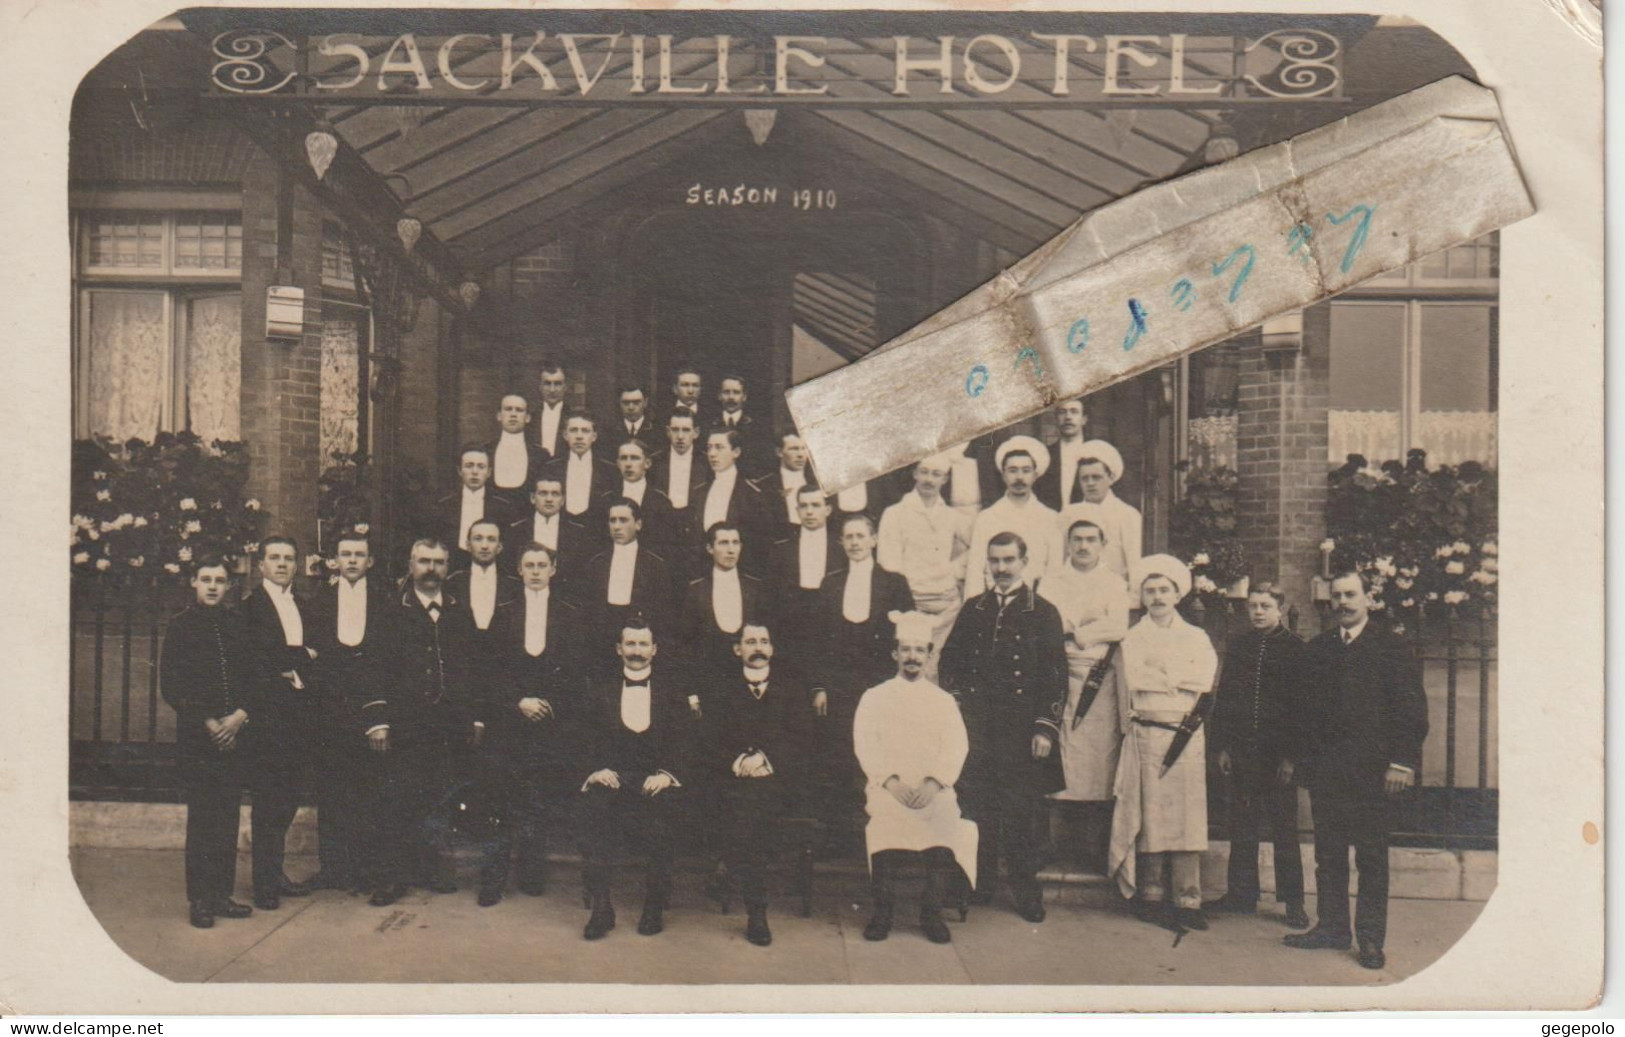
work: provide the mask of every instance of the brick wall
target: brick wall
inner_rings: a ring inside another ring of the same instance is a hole
[[[572,272],[575,264],[574,248],[567,239],[560,239],[516,257],[512,262],[513,280],[516,287],[524,285],[542,283],[554,277]]]

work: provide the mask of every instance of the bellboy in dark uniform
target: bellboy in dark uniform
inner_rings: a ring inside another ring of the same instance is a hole
[[[664,929],[663,912],[669,895],[674,854],[674,831],[687,789],[684,783],[700,780],[691,770],[697,726],[675,680],[654,671],[658,646],[653,631],[634,620],[622,629],[615,651],[621,662],[621,671],[596,683],[586,694],[578,735],[580,747],[578,772],[586,772],[580,791],[585,882],[592,912],[583,934],[589,941],[602,938],[616,925],[611,896],[611,863],[618,843],[631,842],[646,858],[645,900],[637,931],[643,935],[656,935]]]
[[[179,773],[187,808],[185,859],[185,879],[191,925],[201,928],[213,927],[215,917],[239,918],[249,916],[253,909],[230,898],[235,882],[239,820],[243,784],[241,736],[251,714],[258,718],[262,663],[241,615],[222,606],[231,581],[225,563],[217,557],[200,558],[191,580],[197,600],[169,622],[160,657],[160,690],[164,699],[176,712]]]
[[[705,728],[706,766],[720,794],[721,849],[731,875],[737,879],[747,910],[747,940],[765,947],[772,939],[766,916],[767,902],[766,868],[778,848],[776,826],[781,818],[791,816],[798,801],[811,792],[808,745],[812,712],[807,691],[784,667],[771,668],[774,652],[771,632],[765,624],[747,620],[741,627],[734,650],[743,666],[711,690]]]
[[[691,558],[695,560],[696,571],[704,572],[704,556],[698,550],[707,543],[709,529],[722,521],[740,531],[751,550],[763,554],[761,560],[750,554],[742,557],[741,563],[746,570],[754,573],[765,565],[765,547],[771,543],[771,536],[762,532],[769,529],[777,531],[781,526],[772,524],[770,510],[761,493],[740,471],[741,446],[740,432],[732,429],[716,429],[706,435],[704,446],[705,457],[711,472],[709,481],[696,488],[689,501]]]
[[[263,541],[260,567],[263,582],[244,600],[241,609],[265,669],[261,676],[264,686],[261,715],[246,742],[251,750],[249,779],[252,807],[251,835],[253,850],[254,906],[268,911],[280,907],[280,896],[304,896],[311,891],[308,885],[292,883],[283,872],[286,837],[297,810],[300,781],[313,757],[317,703],[314,682],[316,652],[305,645],[304,616],[291,586],[298,567],[296,543],[289,538],[276,536]]]
[[[482,519],[496,521],[500,525],[512,520],[513,504],[490,483],[491,467],[489,450],[483,446],[468,446],[459,454],[458,469],[459,486],[458,491],[440,498],[435,505],[434,535],[451,549],[452,555],[448,563],[453,572],[466,568],[470,562],[468,534],[473,523]]]
[[[544,466],[542,474],[559,480],[565,492],[564,512],[567,518],[579,522],[591,531],[600,528],[595,513],[595,504],[598,498],[618,484],[618,474],[613,466],[598,457],[593,448],[598,439],[594,419],[584,412],[573,412],[566,418],[564,436],[567,448]]]
[[[560,456],[566,449],[563,437],[566,414],[565,400],[567,389],[567,375],[562,367],[550,361],[544,361],[540,376],[540,389],[541,401],[534,416],[537,433],[537,444],[547,460]]]
[[[964,606],[942,652],[940,670],[943,685],[959,700],[969,734],[970,750],[960,788],[966,812],[979,826],[977,901],[988,902],[996,882],[1001,842],[1018,915],[1033,923],[1046,917],[1037,881],[1039,861],[1034,844],[1034,827],[1045,795],[1066,787],[1056,746],[1068,689],[1062,622],[1057,609],[1025,582],[1026,543],[1015,533],[1003,532],[991,538],[985,555],[993,585]]]
[[[551,586],[556,592],[569,593],[568,584],[571,578],[579,580],[587,562],[595,551],[596,534],[563,514],[564,492],[562,479],[555,475],[542,474],[534,481],[530,496],[532,510],[509,525],[503,542],[518,545],[540,543],[555,551],[555,571]]]
[[[1351,571],[1332,580],[1331,595],[1337,625],[1316,637],[1309,645],[1310,722],[1307,754],[1304,760],[1314,822],[1318,921],[1309,932],[1285,936],[1286,945],[1302,949],[1347,948],[1350,941],[1348,850],[1353,845],[1359,874],[1359,899],[1352,926],[1362,967],[1383,968],[1389,879],[1388,844],[1394,798],[1415,785],[1428,726],[1427,704],[1420,668],[1399,636],[1369,620],[1370,601],[1363,577]]]
[[[1228,783],[1231,843],[1226,894],[1208,906],[1211,910],[1254,913],[1259,897],[1258,833],[1261,821],[1269,830],[1274,846],[1277,901],[1285,906],[1288,925],[1301,930],[1309,925],[1304,908],[1304,881],[1297,821],[1297,791],[1293,782],[1295,762],[1303,757],[1308,708],[1307,646],[1283,623],[1284,595],[1270,582],[1252,586],[1246,599],[1251,629],[1229,641],[1218,683],[1208,745]]]
[[[670,557],[679,537],[678,520],[669,498],[650,482],[648,475],[650,469],[649,450],[644,441],[633,439],[620,443],[614,460],[620,476],[618,485],[599,498],[598,512],[605,515],[610,504],[619,499],[629,499],[638,505],[642,527],[639,539],[666,557]]]

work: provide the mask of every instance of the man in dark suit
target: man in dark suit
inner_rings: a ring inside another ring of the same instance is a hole
[[[742,470],[754,479],[770,471],[773,463],[772,437],[770,428],[746,413],[744,409],[748,398],[744,379],[740,375],[731,373],[721,376],[717,398],[720,409],[711,424],[711,429],[724,429],[736,432],[743,455],[738,462]]]
[[[1268,828],[1274,845],[1277,901],[1285,906],[1288,926],[1301,930],[1309,924],[1304,908],[1304,882],[1298,831],[1295,761],[1302,759],[1309,707],[1306,645],[1283,623],[1284,594],[1271,582],[1253,583],[1246,599],[1251,629],[1233,638],[1227,646],[1215,696],[1208,746],[1228,784],[1230,844],[1227,892],[1208,909],[1253,914],[1260,895],[1258,853],[1260,823]]]
[[[813,792],[808,747],[812,709],[806,689],[785,667],[771,667],[774,653],[771,631],[766,624],[747,620],[739,630],[733,651],[742,665],[718,683],[709,698],[712,709],[705,725],[706,766],[720,793],[721,850],[731,876],[737,879],[747,910],[746,940],[764,947],[773,941],[767,919],[766,869],[779,848],[776,827],[781,819],[793,815],[799,802]]]
[[[702,428],[714,416],[708,413],[702,415],[703,378],[700,372],[693,366],[681,366],[675,375],[672,388],[673,400],[668,414],[685,413],[692,417],[696,429]]]
[[[621,665],[618,673],[596,682],[586,694],[578,733],[579,753],[575,773],[584,777],[579,793],[585,881],[591,912],[583,937],[598,940],[615,927],[615,916],[611,896],[611,866],[620,843],[631,843],[646,859],[645,900],[637,931],[652,936],[664,930],[663,913],[669,895],[674,855],[674,837],[685,797],[703,780],[692,764],[697,726],[684,701],[682,687],[670,677],[653,672],[657,648],[654,631],[640,623],[629,623],[621,632],[615,650]]]
[[[1045,796],[1066,787],[1056,746],[1068,689],[1063,627],[1058,610],[1024,581],[1027,547],[1019,535],[1004,531],[991,538],[985,554],[993,585],[964,606],[945,642],[939,669],[943,686],[959,700],[971,746],[960,785],[966,815],[979,824],[977,901],[989,902],[997,879],[1001,845],[1018,915],[1031,923],[1043,922],[1045,914],[1037,878],[1040,861],[1035,844],[1035,829]]]
[[[604,508],[611,546],[588,562],[582,581],[576,588],[579,603],[585,607],[594,650],[601,652],[613,644],[625,622],[636,612],[653,625],[662,623],[668,616],[672,591],[669,568],[662,556],[642,543],[643,512],[636,502],[626,498],[616,498]]]
[[[1079,398],[1063,401],[1054,407],[1059,435],[1058,441],[1048,447],[1050,462],[1043,475],[1034,480],[1032,492],[1038,500],[1057,511],[1069,504],[1081,499],[1076,486],[1076,468],[1083,455],[1087,418],[1083,400]]]
[[[778,466],[775,470],[757,480],[756,484],[772,514],[775,540],[785,531],[800,526],[800,521],[795,494],[811,481],[805,442],[792,430],[780,436],[777,445]]]
[[[824,492],[814,484],[795,491],[799,523],[791,534],[773,543],[769,569],[772,593],[778,598],[780,618],[778,638],[803,676],[809,676],[808,665],[813,658],[821,653],[822,589],[825,578],[844,567],[846,560],[835,527],[829,523],[831,508]]]
[[[583,412],[573,412],[566,418],[564,438],[568,449],[545,465],[542,474],[558,479],[563,486],[565,496],[564,511],[566,516],[590,529],[598,525],[592,510],[596,499],[614,487],[619,479],[615,468],[597,456],[592,450],[598,438],[593,417]]]
[[[374,562],[367,532],[341,531],[335,548],[338,576],[312,598],[306,641],[316,653],[319,729],[316,739],[316,792],[320,873],[312,883],[315,888],[376,889],[379,868],[373,804],[381,779],[364,733],[378,707],[381,683],[386,679],[391,649],[388,627],[392,597],[387,579],[371,580],[369,574]]]
[[[813,669],[814,709],[820,720],[819,754],[830,820],[835,824],[851,816],[860,772],[853,749],[853,722],[858,702],[866,690],[896,675],[894,625],[888,613],[913,611],[913,600],[905,578],[881,568],[875,559],[876,533],[873,520],[862,514],[843,519],[839,535],[845,564],[828,575],[820,587],[818,653],[821,660]]]
[[[712,563],[706,575],[690,582],[678,618],[691,706],[701,710],[701,692],[717,673],[729,670],[739,629],[747,618],[764,619],[773,606],[766,585],[759,579],[738,569],[743,546],[740,528],[724,521],[708,530],[706,550]]]
[[[1309,645],[1310,716],[1306,754],[1300,766],[1306,773],[1314,822],[1318,922],[1309,932],[1285,936],[1286,945],[1300,949],[1347,948],[1351,940],[1348,853],[1353,845],[1359,874],[1358,904],[1351,927],[1363,968],[1383,968],[1389,880],[1388,843],[1394,800],[1416,784],[1429,723],[1420,667],[1401,638],[1379,623],[1370,622],[1369,587],[1361,573],[1346,572],[1331,580],[1331,601],[1337,625],[1316,637]]]
[[[525,431],[531,420],[528,403],[523,395],[509,394],[502,397],[497,416],[500,434],[488,447],[492,467],[491,484],[508,500],[520,500],[528,493],[534,477],[550,456],[528,442]]]
[[[621,389],[618,395],[619,415],[614,425],[615,432],[611,440],[618,443],[633,439],[646,441],[653,433],[653,422],[647,412],[648,397],[641,386],[628,386]]]
[[[262,542],[260,566],[262,582],[244,601],[241,608],[258,657],[264,664],[262,707],[247,738],[250,788],[252,804],[251,829],[253,852],[254,906],[263,910],[277,910],[282,896],[307,896],[311,887],[289,881],[283,870],[286,837],[296,813],[301,782],[313,754],[316,727],[315,652],[306,645],[302,608],[292,589],[298,566],[297,546],[291,538],[273,535]]]
[[[749,554],[741,560],[747,571],[755,572],[766,564],[766,551],[762,549],[774,539],[765,531],[781,529],[760,491],[740,472],[741,443],[738,431],[718,428],[707,433],[704,450],[711,476],[709,481],[696,488],[690,499],[690,531],[688,535],[696,570],[704,571],[704,559],[698,550],[706,543],[708,530],[719,522],[725,522],[741,531],[747,541],[764,556],[760,560]]]
[[[540,375],[540,390],[541,402],[536,414],[537,434],[537,443],[544,456],[544,460],[550,460],[561,455],[565,449],[563,438],[566,414],[565,401],[567,386],[567,378],[564,369],[555,363],[548,361],[543,364]]]
[[[620,477],[618,485],[600,497],[598,503],[599,514],[604,514],[611,503],[618,499],[630,499],[638,505],[643,526],[640,538],[658,551],[669,556],[678,539],[677,518],[669,498],[649,481],[649,449],[642,440],[631,439],[618,445],[615,461]]]
[[[470,614],[443,590],[449,554],[445,545],[432,539],[419,539],[410,550],[408,583],[393,605],[391,627],[394,638],[389,680],[379,687],[380,701],[369,710],[367,734],[373,751],[387,754],[387,787],[380,805],[389,812],[379,820],[385,839],[380,853],[387,866],[370,904],[385,907],[399,899],[408,880],[441,894],[457,891],[451,852],[450,810],[456,789],[456,758],[484,741],[486,704],[471,686],[469,648],[473,629]]]
[[[563,481],[555,474],[541,474],[535,481],[529,498],[533,507],[528,513],[509,525],[504,537],[505,542],[516,544],[540,543],[555,551],[555,570],[551,585],[554,591],[569,595],[571,578],[580,579],[586,563],[594,553],[599,534],[563,514],[564,496]]]
[[[263,664],[241,614],[222,605],[231,582],[226,563],[218,556],[199,557],[191,581],[196,601],[168,622],[159,662],[160,690],[165,702],[175,710],[179,778],[186,802],[185,881],[190,923],[197,928],[212,928],[216,917],[239,918],[252,914],[252,907],[230,899],[235,883],[239,821],[244,776],[239,739],[251,713],[258,720]]]
[[[649,483],[666,495],[672,506],[673,534],[675,538],[698,539],[692,528],[695,521],[693,506],[696,501],[703,502],[696,491],[710,479],[711,471],[702,448],[697,446],[698,427],[695,418],[688,411],[678,410],[668,416],[666,424],[667,446],[652,456],[648,477]],[[692,575],[690,566],[695,560],[687,544],[674,539],[668,557],[678,569],[683,582]]]
[[[468,537],[469,529],[477,520],[488,519],[504,524],[513,521],[514,505],[490,484],[491,466],[489,448],[473,445],[464,448],[459,457],[458,466],[459,490],[438,499],[435,506],[434,536],[453,549],[450,564],[454,572],[466,568],[470,563]]]
[[[493,625],[494,701],[490,714],[500,816],[482,862],[478,899],[480,906],[496,905],[503,896],[515,842],[518,849],[518,889],[534,897],[544,892],[546,834],[561,823],[560,809],[570,788],[571,727],[581,709],[580,669],[585,647],[581,609],[553,593],[554,551],[534,542],[522,550],[517,564],[523,586],[519,596],[500,605]]]
[[[503,550],[502,527],[493,519],[482,519],[475,522],[468,531],[470,561],[468,567],[450,575],[445,582],[445,591],[457,603],[456,608],[466,611],[473,628],[471,647],[477,656],[483,656],[490,639],[490,630],[497,608],[518,596],[522,586],[517,576],[498,563]]]

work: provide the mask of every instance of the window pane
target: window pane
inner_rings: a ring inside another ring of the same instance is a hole
[[[241,351],[241,295],[234,294],[194,299],[190,302],[187,329],[187,407],[189,428],[207,443],[217,439],[231,441],[240,440]]]
[[[233,213],[211,212],[185,212],[177,214],[175,222],[175,265],[176,269],[220,271],[241,270],[241,231],[240,216]]]
[[[133,269],[163,269],[163,228],[161,215],[130,212],[101,212],[88,215],[86,220],[89,231],[88,266]]]
[[[1403,405],[1404,356],[1406,328],[1406,305],[1399,303],[1366,304],[1333,303],[1331,309],[1331,411],[1329,417],[1328,461],[1341,465],[1349,454],[1360,454],[1373,463],[1402,457],[1400,412]]]
[[[86,397],[78,402],[90,432],[120,440],[131,438],[152,439],[159,428],[170,357],[170,337],[165,318],[165,294],[160,292],[88,291],[89,306],[82,356],[86,371],[82,383]]]
[[[1421,353],[1421,410],[1413,435],[1413,446],[1427,450],[1430,464],[1458,464],[1469,459],[1493,465],[1496,451],[1496,415],[1492,381],[1494,370],[1493,308],[1486,304],[1422,304],[1420,321]]]

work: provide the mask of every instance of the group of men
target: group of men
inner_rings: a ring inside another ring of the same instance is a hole
[[[1248,600],[1254,630],[1228,647],[1222,680],[1208,635],[1184,623],[1174,606],[1190,591],[1190,571],[1169,555],[1141,556],[1140,514],[1111,492],[1124,463],[1110,443],[1087,439],[1081,400],[1059,405],[1057,444],[1014,435],[990,451],[962,448],[918,462],[902,495],[880,482],[831,496],[817,485],[798,436],[768,437],[746,413],[744,380],[722,378],[714,409],[703,406],[700,374],[679,372],[659,451],[645,391],[627,388],[610,423],[565,407],[566,372],[546,367],[536,412],[521,394],[502,397],[496,441],[460,453],[458,492],[442,499],[411,547],[404,582],[368,577],[376,556],[369,531],[348,529],[335,539],[332,579],[310,599],[292,593],[299,551],[286,537],[262,541],[261,583],[235,610],[224,606],[231,577],[219,558],[196,562],[196,605],[171,621],[161,662],[163,695],[177,711],[188,806],[187,888],[194,926],[250,912],[231,898],[240,789],[251,789],[254,905],[264,910],[320,887],[365,889],[383,907],[414,885],[454,892],[453,831],[474,830],[482,844],[478,902],[498,904],[514,868],[521,893],[543,893],[545,847],[572,823],[580,835],[589,940],[613,930],[612,864],[633,852],[645,868],[640,934],[661,932],[682,832],[701,831],[693,850],[723,864],[747,905],[747,940],[769,944],[766,873],[784,819],[811,814],[839,828],[863,800],[875,905],[866,938],[889,934],[899,864],[918,852],[928,875],[919,920],[928,939],[948,941],[943,908],[990,902],[1002,869],[1017,914],[1035,924],[1045,915],[1037,877],[1050,799],[1078,801],[1110,832],[1109,865],[1142,918],[1205,929],[1197,857],[1207,844],[1204,721],[1211,713],[1216,757],[1233,790],[1231,880],[1220,909],[1253,911],[1258,899],[1256,825],[1267,819],[1277,842],[1277,897],[1305,927],[1293,783],[1308,780],[1316,818],[1321,923],[1292,945],[1346,948],[1357,933],[1364,965],[1382,959],[1388,803],[1414,779],[1427,719],[1418,675],[1396,638],[1367,621],[1366,588],[1354,573],[1333,582],[1337,628],[1306,646],[1283,626],[1279,590],[1257,585]],[[321,872],[306,884],[285,877],[281,852],[306,764],[314,766]],[[1349,927],[1347,847],[1355,845],[1361,874],[1359,917]]]

